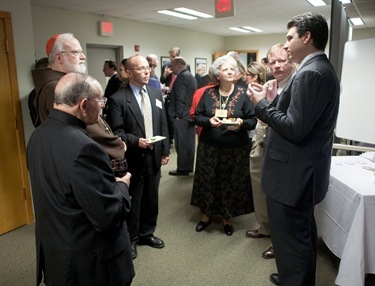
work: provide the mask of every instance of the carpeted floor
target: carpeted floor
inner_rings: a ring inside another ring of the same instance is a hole
[[[173,177],[168,175],[168,171],[176,169],[176,156],[173,148],[170,163],[162,168],[162,178],[160,188],[160,211],[157,228],[155,235],[163,239],[166,245],[164,249],[156,249],[145,246],[138,246],[138,256],[134,261],[136,273],[132,286],[171,286],[177,285],[184,286],[233,285],[268,286],[273,285],[269,280],[269,274],[276,271],[275,260],[266,260],[261,257],[261,252],[269,246],[271,241],[267,238],[253,239],[245,237],[246,230],[258,227],[253,214],[243,216],[233,219],[234,233],[231,237],[225,235],[220,221],[209,226],[206,231],[199,233],[195,232],[195,227],[200,218],[200,212],[197,208],[190,206],[190,200],[193,178],[192,174],[188,177]],[[0,236],[0,286],[24,286],[35,285],[35,262],[34,225],[29,225]],[[333,285],[337,272],[339,261],[327,248],[320,240],[317,267],[317,286],[328,286]]]

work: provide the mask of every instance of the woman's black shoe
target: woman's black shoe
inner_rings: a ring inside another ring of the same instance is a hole
[[[197,224],[196,229],[197,230],[195,231],[200,232],[206,229],[211,222],[211,221],[206,222],[202,221],[201,221]]]

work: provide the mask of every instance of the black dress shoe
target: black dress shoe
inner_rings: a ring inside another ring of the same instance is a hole
[[[132,259],[138,258],[137,257],[138,255],[137,250],[137,246],[134,244],[131,245],[132,251]]]
[[[189,176],[189,172],[188,171],[184,171],[174,170],[176,171],[171,171],[170,170],[169,175],[176,176]]]
[[[197,232],[200,232],[206,229],[208,226],[209,225],[211,224],[211,220],[210,220],[207,222],[201,221],[197,224],[196,229]]]
[[[224,233],[229,236],[230,236],[234,233],[234,229],[232,225],[230,224],[223,224],[224,228]]]
[[[153,235],[149,235],[151,236],[141,237],[139,240],[138,244],[141,245],[147,245],[156,248],[163,248],[165,245],[163,241],[159,238],[158,238]]]
[[[278,274],[276,273],[272,273],[270,276],[270,280],[273,284],[278,285],[280,285],[280,278]]]

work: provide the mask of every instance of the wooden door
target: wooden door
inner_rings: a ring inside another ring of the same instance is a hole
[[[27,168],[26,169],[24,134],[23,130],[22,117],[18,88],[15,57],[11,23],[11,17],[10,13],[0,11],[0,115],[0,150],[1,154],[0,171],[0,235],[23,225],[33,222],[33,216]]]

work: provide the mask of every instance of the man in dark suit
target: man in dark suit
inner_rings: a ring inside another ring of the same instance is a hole
[[[70,73],[63,76],[57,84],[55,92],[55,104],[47,119],[35,130],[29,141],[27,151],[27,163],[31,180],[36,221],[37,277],[37,286],[44,280],[45,285],[130,285],[134,275],[134,271],[131,254],[131,246],[125,219],[130,210],[130,199],[128,191],[130,173],[121,178],[114,177],[109,157],[105,150],[89,136],[85,130],[85,126],[97,122],[101,110],[104,106],[103,93],[100,83],[88,75],[77,73]]]
[[[168,124],[169,136],[170,141],[171,145],[173,143],[174,135],[173,131],[174,129],[173,124],[168,113],[170,102],[170,92],[173,86],[174,81],[176,77],[173,73],[172,69],[171,68],[171,61],[176,57],[180,56],[180,48],[178,47],[174,47],[169,50],[169,53],[170,61],[164,64],[163,63],[160,79],[160,83],[165,85],[164,86],[168,88],[166,92],[165,102],[165,106]],[[186,69],[190,71],[190,65],[186,64]]]
[[[107,117],[108,122],[112,129],[126,144],[128,148],[126,154],[129,170],[132,174],[130,193],[132,197],[132,204],[129,227],[130,236],[133,250],[133,259],[137,256],[136,245],[148,245],[157,248],[164,248],[164,242],[153,234],[156,228],[158,212],[158,191],[161,173],[160,171],[161,165],[167,164],[169,160],[169,150],[168,129],[161,91],[147,86],[150,75],[150,68],[145,56],[133,56],[127,59],[125,66],[129,81],[129,85],[111,96],[109,100],[109,107]],[[166,137],[166,139],[152,143],[152,138],[158,135]],[[151,123],[152,135],[148,135],[149,129]],[[152,115],[152,123],[147,118]],[[147,109],[146,102],[151,105]],[[147,112],[150,107],[151,111]]]
[[[106,60],[103,66],[103,72],[105,76],[110,78],[105,89],[104,95],[107,99],[113,94],[118,91],[122,83],[117,72],[117,66],[115,62],[110,60]],[[108,107],[107,105],[103,111],[103,114],[106,115]]]
[[[335,71],[324,52],[328,37],[328,25],[322,16],[311,13],[305,13],[294,17],[288,23],[287,41],[284,46],[291,61],[299,65],[297,72],[278,97],[271,103],[265,99],[267,93],[276,93],[276,81],[271,88],[254,84],[249,87],[249,95],[256,108],[256,116],[271,127],[268,134],[262,174],[262,187],[267,197],[267,204],[271,233],[278,273],[271,274],[270,279],[276,285],[311,286],[315,285],[316,258],[317,252],[317,231],[314,216],[314,206],[324,199],[328,189],[333,133],[338,112],[340,87]]]
[[[181,57],[175,57],[171,63],[171,67],[176,77],[176,79],[173,85],[170,96],[170,104],[168,112],[169,115],[174,127],[175,144],[177,155],[177,170],[168,172],[170,175],[177,176],[186,176],[193,171],[195,152],[195,126],[192,119],[189,114],[192,103],[193,96],[197,88],[197,83],[194,77],[186,68],[185,60]]]

